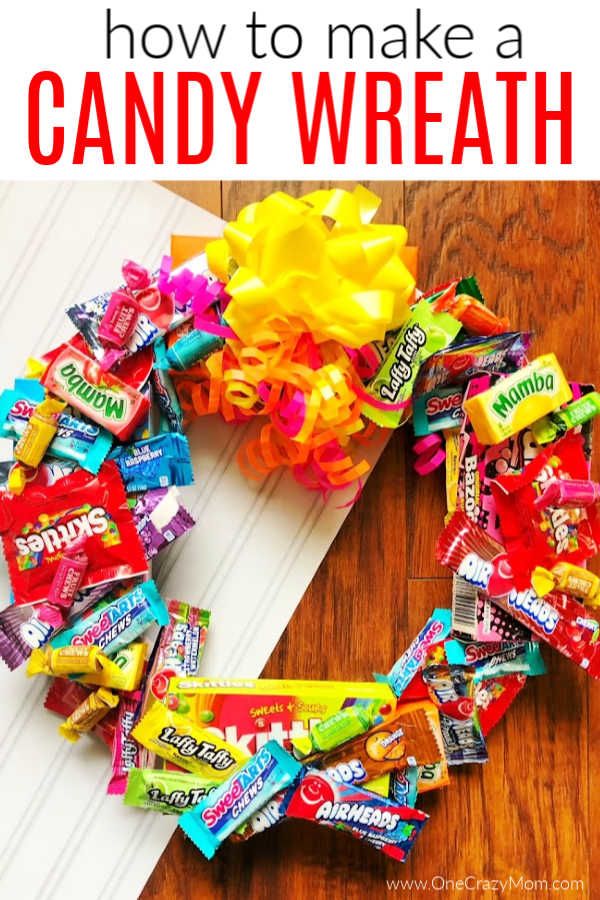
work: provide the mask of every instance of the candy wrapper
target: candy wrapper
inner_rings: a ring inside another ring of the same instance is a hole
[[[547,447],[518,474],[498,477],[492,487],[500,519],[501,532],[513,573],[515,585],[520,591],[529,588],[534,567],[541,566],[550,570],[557,564],[563,562],[579,565],[597,553],[600,539],[600,521],[596,506],[571,509],[559,507],[541,507],[535,502],[548,482],[558,479],[587,479],[589,470],[583,449],[583,437],[571,431],[565,438]]]
[[[171,486],[180,486],[192,484],[194,479],[188,442],[186,436],[175,433],[158,435],[149,439],[128,445],[115,451],[112,458],[116,461],[127,491],[133,493]]]
[[[116,708],[119,703],[119,697],[105,688],[100,688],[88,695],[59,728],[59,733],[70,742],[77,742],[81,735],[88,733],[94,729],[102,719],[106,717],[110,711]]]
[[[114,653],[126,647],[137,638],[154,622],[165,626],[169,621],[167,607],[153,581],[148,581],[119,596],[100,600],[71,622],[69,626],[52,639],[52,646],[56,648],[72,644],[83,646],[95,644],[107,654]]]
[[[171,274],[171,257],[164,257],[158,277],[153,276],[141,266],[133,265],[136,270],[145,273],[143,279],[136,282],[137,287],[133,287],[126,267],[133,264],[125,263],[123,271],[125,289],[135,301],[139,313],[134,323],[134,327],[124,344],[117,349],[103,342],[100,333],[100,327],[115,291],[108,291],[84,302],[75,304],[67,310],[67,314],[84,339],[98,361],[105,365],[111,366],[127,357],[151,346],[156,339],[193,315],[193,304],[197,297],[205,297],[215,279],[209,273],[194,275],[187,269]],[[208,296],[214,302],[214,293]],[[204,266],[200,260],[200,270]]]
[[[88,565],[80,587],[89,587],[103,582],[121,580],[146,574],[147,563],[118,471],[114,463],[106,463],[96,477],[80,469],[49,487],[31,485],[22,496],[4,495],[0,498],[0,527],[5,555],[16,603],[31,603],[46,598],[62,557],[75,539],[86,537],[85,551],[88,558]]]
[[[401,769],[407,766],[434,763],[442,759],[444,755],[439,741],[439,721],[435,707],[430,703],[418,702],[402,706],[382,723],[331,751],[305,759],[303,764],[337,774],[346,783],[359,784],[369,781],[395,769]]]
[[[509,675],[488,679],[477,684],[475,698],[482,734],[486,737],[504,716],[510,706],[525,686],[527,679],[527,675]]]
[[[131,733],[141,701],[141,692],[133,696],[121,699],[117,715],[115,727],[115,735],[112,747],[112,772],[107,789],[107,793],[113,795],[121,795],[125,793],[129,772],[138,765],[140,748],[136,741],[131,737]]]
[[[308,770],[287,804],[286,816],[304,819],[349,832],[355,837],[368,843],[394,859],[404,862],[419,833],[428,818],[426,814],[406,806],[402,806],[359,787],[336,782],[325,773]]]
[[[64,718],[68,718],[94,691],[76,682],[67,679],[57,678],[52,681],[43,706],[50,711]],[[98,738],[111,750],[115,737],[117,709],[115,708],[107,713],[105,717],[98,721],[89,733]]]
[[[450,344],[460,329],[460,323],[452,317],[443,313],[435,314],[428,303],[422,300],[413,308],[410,317],[400,330],[388,357],[368,386],[368,393],[383,405],[383,408],[367,405],[364,410],[365,415],[380,426],[393,428],[398,426],[404,418],[402,405],[408,405],[419,369],[425,359]],[[386,403],[391,409],[385,410]]]
[[[546,670],[537,642],[513,643],[503,642],[465,643],[454,640],[446,642],[445,649],[448,662],[452,665],[473,667],[475,672],[475,682],[515,674],[522,674],[526,676],[533,676],[545,674]]]
[[[488,757],[484,739],[479,724],[475,702],[475,671],[472,667],[451,665],[434,665],[426,668],[423,674],[424,680],[428,687],[431,699],[438,705],[442,737],[446,761],[450,766],[461,765],[467,763],[482,763],[487,761]]]
[[[452,607],[452,633],[462,640],[497,643],[502,641],[525,642],[531,638],[531,631],[518,622],[509,614],[493,602],[489,596],[479,591],[462,578],[455,574],[453,578]]]
[[[340,710],[357,705],[363,708],[373,717],[389,715],[395,707],[396,700],[388,685],[369,682],[336,682],[264,679],[247,679],[175,678],[170,681],[166,702],[168,706],[187,716],[195,723],[206,727],[250,755],[270,739],[278,740],[285,748],[299,747],[302,755],[310,752],[312,745],[308,736],[314,726]]]
[[[44,373],[42,380],[46,388],[102,427],[108,430],[120,440],[125,440],[131,436],[148,411],[150,402],[146,396],[115,375],[103,371],[95,361],[72,345],[67,344],[53,360]]]
[[[538,638],[545,641],[586,670],[595,678],[600,677],[600,624],[594,619],[584,615],[584,607],[577,601],[564,594],[551,593],[542,599],[532,590],[519,591],[513,587],[513,576],[503,548],[462,513],[455,513],[438,540],[435,553],[438,561],[448,566],[460,576],[459,583],[469,584],[474,592],[486,592],[493,596],[495,603],[528,628]]]
[[[464,385],[473,377],[483,373],[510,373],[522,367],[527,361],[526,355],[532,340],[532,334],[511,332],[486,339],[475,338],[453,345],[448,349],[435,354],[424,362],[419,372],[414,391],[414,397],[418,398],[443,387]]]
[[[277,792],[290,785],[301,772],[302,767],[274,741],[269,741],[233,775],[223,784],[214,789],[197,807],[185,813],[179,821],[179,825],[206,857],[210,859],[225,839],[229,836],[254,813],[268,802]]]
[[[235,769],[248,758],[247,754],[217,736],[213,732],[195,724],[188,718],[179,714],[158,702],[141,718],[132,731],[133,738],[153,753],[170,762],[186,770],[205,777],[223,781]]]
[[[133,767],[128,772],[127,783],[124,799],[125,804],[168,814],[180,815],[185,810],[196,806],[222,782],[202,778],[192,773],[166,770],[141,769]]]
[[[427,654],[433,644],[441,642],[447,638],[451,629],[451,614],[449,610],[443,609],[436,609],[424,627],[415,638],[403,655],[396,662],[387,676],[375,675],[376,681],[386,680],[397,697],[401,697],[419,669],[425,665]]]
[[[151,559],[175,540],[189,531],[196,522],[187,509],[181,503],[179,493],[175,487],[149,491],[140,496],[133,507],[133,513],[136,523],[137,530],[142,542],[147,559]]]
[[[76,417],[66,410],[58,414],[57,423],[57,430],[46,451],[47,455],[75,462],[96,475],[111,448],[113,439],[109,432],[92,423]],[[45,392],[41,384],[33,379],[16,379],[14,389],[5,391],[0,394],[0,435],[17,440],[23,434],[37,404],[43,400]]]

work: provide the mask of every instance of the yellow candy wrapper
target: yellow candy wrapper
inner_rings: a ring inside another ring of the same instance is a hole
[[[120,697],[101,687],[99,690],[89,695],[73,712],[59,728],[59,733],[68,740],[72,742],[78,741],[81,734],[89,732],[114,708],[119,704]]]
[[[161,704],[155,704],[133,729],[132,736],[147,749],[170,762],[186,770],[214,780],[225,780],[237,769],[239,765],[249,759],[249,755],[218,737],[213,733]]]
[[[27,675],[32,676],[40,674],[62,677],[74,674],[92,673],[98,674],[105,663],[111,662],[96,645],[85,646],[69,645],[55,649],[50,646],[34,649],[31,654],[27,669]]]
[[[102,666],[99,670],[83,675],[75,680],[88,685],[96,685],[120,691],[130,692],[138,689],[142,678],[146,656],[146,645],[140,641],[129,645],[110,658],[103,655]]]

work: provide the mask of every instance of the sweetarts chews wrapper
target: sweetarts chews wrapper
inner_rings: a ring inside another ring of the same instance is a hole
[[[193,809],[183,814],[179,822],[181,828],[207,858],[212,858],[225,839],[262,807],[278,792],[289,786],[302,771],[302,766],[274,741],[269,741],[225,782],[215,789]]]
[[[303,819],[348,832],[358,839],[363,840],[396,860],[404,861],[428,818],[426,814],[408,806],[403,806],[357,786],[345,784],[335,780],[326,773],[308,770],[302,778],[299,785],[287,803],[286,816]]]
[[[430,618],[422,629],[399,659],[397,660],[387,676],[375,674],[376,681],[384,681],[388,683],[396,696],[400,698],[420,668],[424,666],[427,654],[432,645],[444,640],[449,636],[451,628],[451,611],[447,609],[435,609]]]
[[[6,494],[0,498],[0,531],[16,604],[32,603],[46,598],[63,555],[75,540],[86,537],[85,549],[88,565],[80,587],[84,588],[110,581],[115,581],[146,575],[147,563],[117,467],[114,463],[106,462],[95,476],[83,470],[79,470],[48,487],[31,484],[21,496]]]
[[[152,624],[166,625],[169,621],[167,607],[153,581],[148,581],[119,596],[100,600],[72,622],[52,640],[52,647],[56,648],[70,644],[83,645],[95,644],[107,654],[117,652],[135,640]]]
[[[65,410],[57,416],[57,431],[46,452],[48,456],[75,462],[95,475],[104,461],[112,445],[113,439],[109,432]],[[4,390],[0,396],[0,436],[17,440],[22,436],[37,404],[44,400],[45,392],[40,382],[33,379],[16,379],[13,390]]]

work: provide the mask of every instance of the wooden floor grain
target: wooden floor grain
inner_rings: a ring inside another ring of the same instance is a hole
[[[243,845],[225,846],[210,864],[177,831],[143,892],[143,900],[288,897],[300,900],[389,896],[388,879],[416,879],[430,884],[397,890],[398,896],[497,897],[492,880],[513,878],[512,896],[557,897],[550,884],[555,879],[584,883],[557,895],[595,897],[600,879],[596,837],[600,821],[600,686],[554,653],[545,652],[549,675],[533,680],[489,740],[490,763],[458,770],[448,788],[423,799],[431,818],[406,866],[397,865],[345,835],[299,823],[289,823]],[[380,220],[406,223],[412,243],[420,245],[419,285],[425,288],[459,274],[476,273],[491,305],[521,329],[535,330],[537,351],[555,350],[572,379],[600,381],[598,360],[600,253],[600,185],[580,183],[382,183],[369,185],[384,198]],[[408,434],[399,433],[393,438],[263,672],[270,677],[361,679],[389,666],[426,619],[434,604],[449,605],[449,577],[434,561],[433,549],[444,511],[443,476],[420,479],[412,474]],[[280,187],[296,194],[313,188],[312,183],[169,183],[176,192],[230,220],[242,205]],[[469,891],[451,883],[467,878]],[[449,880],[446,890],[434,876]]]

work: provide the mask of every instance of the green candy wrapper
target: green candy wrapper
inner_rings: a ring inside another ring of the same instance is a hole
[[[126,791],[124,797],[124,804],[166,813],[179,815],[182,811],[195,806],[220,783],[186,772],[132,768],[129,773]]]
[[[389,353],[378,372],[367,387],[367,392],[380,404],[390,404],[391,409],[379,408],[365,404],[363,414],[381,427],[395,428],[402,424],[408,416],[407,409],[393,409],[395,405],[407,403],[410,399],[419,369],[426,359],[450,345],[462,327],[459,321],[447,313],[434,313],[428,300],[422,300],[414,306],[410,317],[401,328]]]

